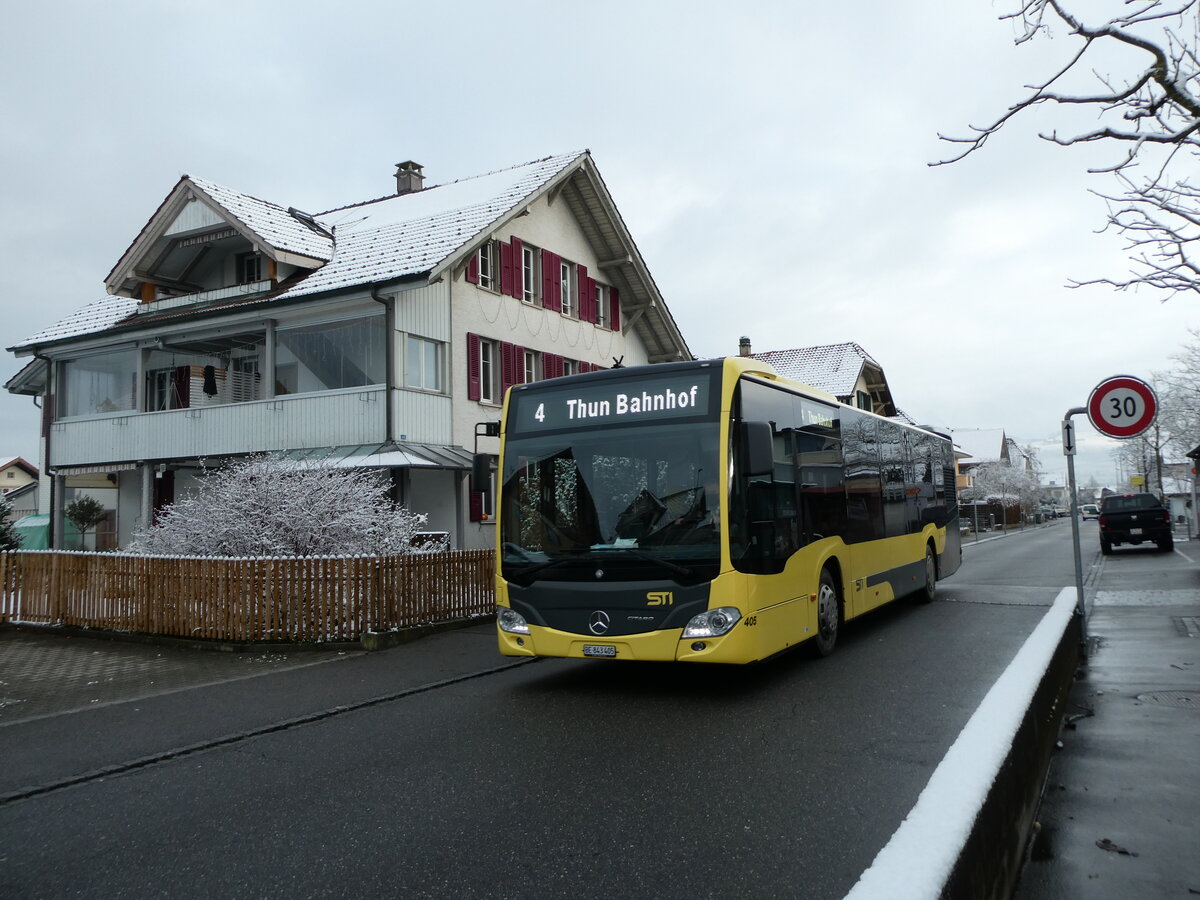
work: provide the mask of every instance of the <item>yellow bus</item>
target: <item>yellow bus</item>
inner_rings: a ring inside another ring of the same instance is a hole
[[[958,570],[961,560],[952,445],[947,437],[844,405],[826,393],[781,377],[767,363],[737,358],[612,369],[517,386],[508,392],[503,411],[498,484],[497,621],[499,649],[504,655],[728,663],[753,663],[806,641],[820,655],[831,653],[844,622],[905,594],[933,599],[936,582]]]

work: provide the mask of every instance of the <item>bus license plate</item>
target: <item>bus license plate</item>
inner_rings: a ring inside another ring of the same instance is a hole
[[[582,648],[583,655],[589,657],[615,658],[617,655],[617,647],[613,645],[584,644]]]
[[[1130,531],[1131,536],[1139,536],[1143,533],[1141,528],[1131,528]]]

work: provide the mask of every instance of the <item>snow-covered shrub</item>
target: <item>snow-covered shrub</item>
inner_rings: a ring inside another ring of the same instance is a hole
[[[0,551],[10,551],[19,549],[23,538],[9,519],[11,512],[11,503],[0,493]]]
[[[395,504],[389,497],[386,476],[378,470],[333,467],[321,462],[295,462],[268,455],[257,455],[203,472],[198,490],[161,511],[156,523],[135,533],[128,552],[151,555],[258,557],[385,555],[413,552],[412,537],[422,530],[427,518]]]

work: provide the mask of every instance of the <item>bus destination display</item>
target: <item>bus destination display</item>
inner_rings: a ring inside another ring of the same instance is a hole
[[[639,380],[602,381],[560,390],[548,390],[513,395],[517,403],[516,413],[510,417],[509,430],[524,432],[550,431],[564,428],[599,427],[676,418],[687,418],[709,415],[711,380],[707,373],[693,373],[688,376]]]

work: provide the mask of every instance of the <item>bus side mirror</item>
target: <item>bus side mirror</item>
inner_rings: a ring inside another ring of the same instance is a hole
[[[774,470],[774,453],[772,428],[770,422],[743,422],[740,426],[741,448],[741,476],[748,477],[771,475]]]
[[[473,455],[470,482],[470,490],[474,493],[489,494],[491,485],[491,458],[489,454],[483,453],[477,453]]]

